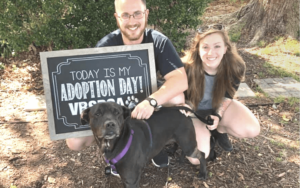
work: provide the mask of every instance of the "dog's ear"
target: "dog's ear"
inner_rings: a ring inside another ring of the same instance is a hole
[[[81,124],[84,125],[89,124],[89,116],[90,108],[88,108],[83,111],[82,112],[80,116]]]
[[[122,106],[123,112],[123,116],[125,120],[127,117],[131,117],[131,110],[128,108],[124,106]]]

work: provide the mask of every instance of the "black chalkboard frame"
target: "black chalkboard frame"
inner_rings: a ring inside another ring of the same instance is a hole
[[[55,124],[55,116],[53,104],[53,88],[50,81],[51,73],[48,68],[49,62],[49,58],[66,57],[70,58],[75,57],[82,55],[86,57],[90,55],[98,55],[110,53],[116,53],[120,54],[120,52],[128,53],[129,52],[134,52],[142,50],[146,50],[148,54],[148,62],[143,62],[149,64],[148,74],[150,75],[151,85],[151,89],[154,93],[157,89],[156,72],[154,54],[153,43],[145,43],[147,44],[130,45],[114,46],[110,47],[92,48],[80,49],[68,50],[54,51],[44,52],[40,52],[40,56],[44,89],[46,104],[48,120],[48,126],[50,138],[52,140],[58,140],[62,139],[78,137],[91,136],[92,132],[90,129],[76,132],[58,133],[57,132]]]

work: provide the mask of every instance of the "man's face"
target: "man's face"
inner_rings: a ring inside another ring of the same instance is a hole
[[[123,41],[125,45],[132,44],[139,44],[142,42],[143,38],[143,34],[145,29],[147,25],[147,21],[149,12],[149,10],[146,10],[146,6],[143,4],[141,0],[118,0],[116,3],[116,13],[114,14],[117,21],[117,24],[121,31],[123,39]],[[140,12],[139,11],[143,13],[141,18],[139,19],[133,18],[133,16],[130,16],[129,19],[124,19],[120,16],[123,14],[132,15],[138,12]]]

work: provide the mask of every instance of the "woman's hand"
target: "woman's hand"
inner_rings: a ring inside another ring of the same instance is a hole
[[[211,119],[213,119],[213,125],[206,125],[207,129],[209,130],[213,130],[217,129],[219,122],[220,121],[219,117],[214,115],[210,115]]]

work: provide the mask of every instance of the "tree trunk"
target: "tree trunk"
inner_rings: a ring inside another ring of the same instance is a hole
[[[281,35],[287,35],[295,38],[299,38],[299,0],[251,0],[246,6],[242,7],[240,11],[236,14],[240,24],[244,25],[242,31],[241,40],[250,39],[249,44],[252,46],[257,44],[257,42],[263,38]]]

